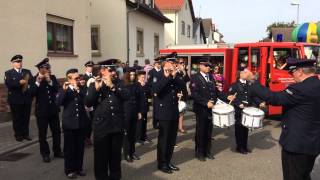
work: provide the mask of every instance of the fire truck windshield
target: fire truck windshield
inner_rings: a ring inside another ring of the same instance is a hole
[[[305,58],[309,59],[313,59],[317,60],[317,66],[316,64],[317,70],[318,75],[320,72],[320,46],[305,46],[304,48],[304,52],[306,57]]]

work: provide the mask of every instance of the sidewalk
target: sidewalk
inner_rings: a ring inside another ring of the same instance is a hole
[[[30,121],[30,136],[32,139],[32,141],[29,141],[25,140],[22,142],[17,142],[14,137],[14,134],[11,120],[10,122],[0,123],[0,156],[17,150],[25,147],[29,146],[38,142],[38,130],[37,128],[35,116],[31,116]],[[51,136],[50,132],[47,136]]]

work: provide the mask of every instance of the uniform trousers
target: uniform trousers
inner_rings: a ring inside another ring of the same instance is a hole
[[[211,155],[211,139],[213,126],[212,121],[209,117],[206,108],[205,112],[197,112],[196,115],[196,125],[195,144],[195,156],[198,157],[206,157],[207,155]]]
[[[84,152],[85,129],[76,129],[72,130],[68,129],[64,129],[64,152],[65,172],[67,174],[73,172],[78,172],[82,171]]]
[[[117,180],[121,178],[121,150],[122,146],[121,142],[123,141],[123,133],[121,132],[118,132],[114,133],[110,133],[103,137],[94,137],[94,171],[96,180]]]
[[[283,179],[286,180],[311,180],[310,174],[312,170],[317,156],[315,155],[311,155],[295,153],[289,152],[284,149],[282,149],[282,159]]]
[[[160,120],[159,123],[158,143],[157,146],[157,155],[158,167],[160,167],[169,163],[170,163],[173,153],[174,150],[174,146],[176,142],[177,133],[178,129],[178,119],[172,119],[170,120]]]
[[[126,113],[125,117],[126,131],[123,143],[123,152],[126,157],[128,155],[131,156],[135,153],[135,146],[137,131],[137,114],[135,111],[131,111],[127,113]]]
[[[235,130],[235,134],[236,144],[238,149],[245,149],[245,150],[247,149],[248,135],[248,131],[249,131],[247,127],[243,126],[241,123],[241,118],[236,118]]]
[[[53,146],[52,148],[55,155],[61,153],[61,130],[60,125],[59,118],[58,114],[55,115],[53,115],[45,117],[38,116],[37,119],[37,124],[39,132],[38,135],[39,136],[40,152],[42,156],[47,156],[50,154],[50,150],[49,145],[47,141],[47,133],[48,127],[49,125],[52,135],[53,142],[52,140]]]
[[[147,138],[147,133],[146,135],[147,129],[147,113],[142,113],[142,117],[139,121],[138,119],[137,135],[137,139],[143,141],[145,141]]]
[[[31,103],[26,103],[24,104],[10,104],[10,107],[12,118],[13,129],[15,134],[13,135],[16,137],[24,137],[29,136],[29,127],[31,108]]]

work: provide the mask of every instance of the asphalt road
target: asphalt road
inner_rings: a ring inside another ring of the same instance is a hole
[[[140,180],[144,179],[149,180],[156,180],[165,179],[176,180],[180,179],[187,180],[204,180],[208,179],[223,180],[282,180],[282,173],[280,157],[280,147],[277,142],[280,134],[279,121],[265,121],[265,125],[263,129],[254,131],[250,133],[249,142],[249,146],[252,150],[252,154],[244,155],[235,152],[234,133],[233,128],[227,129],[214,128],[214,138],[212,151],[216,158],[215,160],[208,160],[205,162],[200,162],[194,158],[194,144],[193,140],[194,134],[195,124],[191,116],[186,122],[186,129],[188,129],[188,133],[184,135],[179,134],[178,141],[179,147],[175,149],[173,161],[181,170],[171,175],[164,174],[156,169],[156,143],[157,131],[151,129],[148,133],[149,137],[153,139],[153,143],[144,145],[137,145],[137,153],[142,159],[133,163],[122,162],[122,169],[123,179],[132,180]],[[14,153],[26,153],[24,158],[16,161],[0,161],[0,177],[4,180],[60,180],[67,179],[63,172],[64,163],[62,159],[55,159],[49,164],[43,163],[39,154],[39,150],[38,143],[27,148],[20,150]],[[80,177],[77,179],[86,180],[93,180],[93,148],[86,148],[84,163],[84,168],[87,173],[87,177]],[[320,179],[320,169],[318,159],[312,174],[314,180]]]

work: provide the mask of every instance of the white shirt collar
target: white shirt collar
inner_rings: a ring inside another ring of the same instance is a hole
[[[14,68],[15,71],[19,73],[22,72],[22,69],[18,69]]]
[[[242,83],[246,83],[246,80],[240,79],[238,80]]]
[[[210,76],[209,75],[202,72],[199,73],[207,80],[206,78]]]
[[[154,67],[157,72],[158,72],[162,69],[161,68]]]
[[[86,75],[91,76],[92,76],[92,73],[86,72]]]
[[[74,87],[71,85],[69,85],[69,88],[72,90],[74,90]]]

